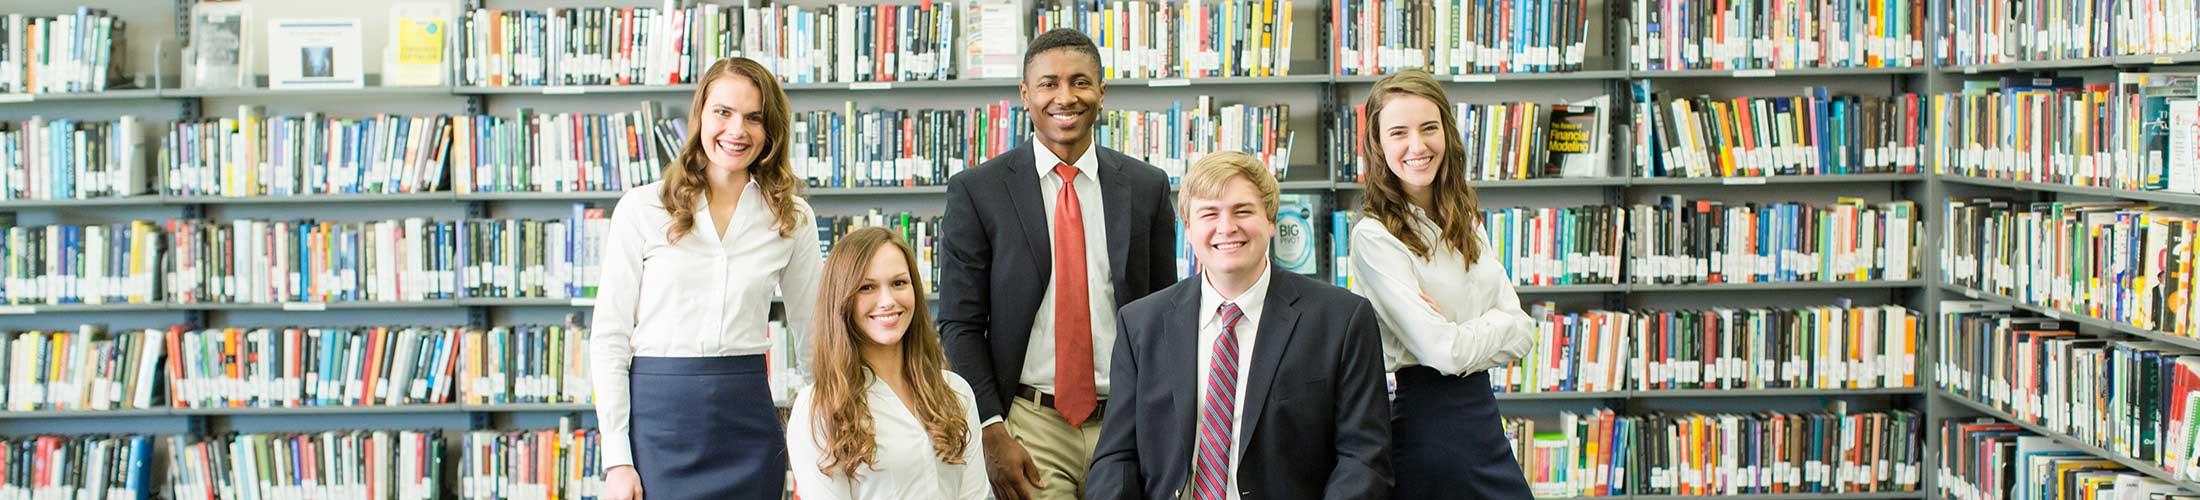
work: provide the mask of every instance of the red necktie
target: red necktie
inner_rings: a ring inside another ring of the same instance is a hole
[[[1056,410],[1074,427],[1080,427],[1091,416],[1097,405],[1091,325],[1085,237],[1081,206],[1073,183],[1080,171],[1068,164],[1058,164],[1054,169],[1062,181],[1054,216],[1055,230],[1053,235],[1055,287],[1056,291],[1054,316],[1056,379]]]
[[[1194,500],[1222,500],[1226,497],[1230,451],[1233,445],[1232,432],[1235,421],[1234,408],[1238,377],[1237,368],[1239,343],[1233,327],[1244,317],[1237,305],[1225,303],[1219,312],[1223,320],[1222,330],[1212,347],[1211,361],[1200,419],[1198,423],[1199,439],[1195,465]]]

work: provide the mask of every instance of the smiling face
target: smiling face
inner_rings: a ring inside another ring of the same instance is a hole
[[[756,85],[744,77],[735,75],[717,79],[710,83],[700,118],[700,141],[712,170],[726,172],[745,171],[765,149],[763,142],[766,137],[762,93]]]
[[[1242,277],[1257,276],[1265,262],[1271,238],[1276,230],[1273,211],[1264,208],[1262,197],[1253,182],[1241,176],[1234,176],[1225,181],[1214,197],[1190,196],[1185,201],[1186,237],[1203,271],[1225,276]]]
[[[1447,138],[1442,122],[1440,105],[1421,96],[1403,93],[1393,93],[1378,117],[1377,129],[1387,169],[1398,178],[1408,192],[1427,192],[1437,179],[1445,151]]]
[[[1099,74],[1101,69],[1099,61],[1082,51],[1064,48],[1058,48],[1035,54],[1026,66],[1024,78],[1018,88],[1041,143],[1066,161],[1076,161],[1067,155],[1081,154],[1089,144],[1092,125],[1100,112],[1105,90]]]
[[[849,320],[875,346],[893,347],[898,345],[909,328],[916,305],[916,287],[906,260],[900,248],[894,245],[880,245],[873,254],[854,292],[854,307],[849,310]]]

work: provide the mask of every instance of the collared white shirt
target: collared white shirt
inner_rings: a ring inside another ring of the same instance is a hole
[[[1352,291],[1370,300],[1378,315],[1387,371],[1413,366],[1426,366],[1446,375],[1465,375],[1509,364],[1523,357],[1533,342],[1533,320],[1523,311],[1514,288],[1499,260],[1484,242],[1479,259],[1470,269],[1462,254],[1433,239],[1438,229],[1419,207],[1408,207],[1413,225],[1432,242],[1429,259],[1418,258],[1379,221],[1367,216],[1354,224],[1350,238],[1354,270]],[[1425,293],[1440,309],[1433,309],[1419,297]]]
[[[817,429],[812,390],[805,388],[797,395],[786,428],[790,465],[793,470],[797,495],[806,500],[875,500],[938,499],[979,500],[990,496],[990,487],[985,470],[981,430],[978,423],[974,395],[967,382],[952,372],[945,372],[947,382],[962,408],[968,435],[960,465],[941,462],[921,421],[891,387],[875,377],[870,377],[865,393],[875,436],[874,467],[859,467],[856,479],[820,471],[825,433]]]
[[[1096,146],[1088,146],[1086,152],[1070,164],[1080,171],[1073,184],[1082,211],[1087,269],[1086,274],[1089,302],[1096,395],[1104,399],[1110,392],[1109,372],[1117,330],[1114,291],[1108,256],[1102,191],[1098,178]],[[1057,285],[1061,280],[1050,269],[1048,282],[1035,315],[1019,381],[1050,394],[1054,393],[1056,370],[1054,329]],[[1051,150],[1034,142],[1035,166],[1038,170],[1050,242],[1056,227],[1054,216],[1063,179],[1053,168],[1063,162]]]
[[[1225,298],[1202,273],[1198,341],[1198,402],[1195,422],[1205,412],[1205,398],[1210,385],[1208,380],[1214,363],[1214,344],[1221,335],[1225,319],[1221,314],[1220,307],[1226,303],[1236,304],[1243,316],[1234,327],[1237,343],[1237,386],[1235,390],[1230,441],[1231,445],[1227,468],[1229,478],[1223,485],[1229,499],[1240,499],[1235,476],[1242,452],[1240,436],[1243,428],[1247,381],[1251,379],[1250,369],[1264,304],[1270,285],[1270,266],[1263,262],[1260,276],[1254,284],[1235,298]],[[1195,427],[1195,442],[1193,464],[1197,464],[1197,431]]]
[[[660,201],[661,181],[629,190],[617,202],[605,240],[600,289],[593,314],[590,358],[605,468],[631,464],[629,371],[633,357],[710,357],[766,354],[770,344],[767,320],[775,292],[784,298],[786,320],[799,362],[809,353],[807,335],[822,264],[812,209],[800,197],[794,199],[796,227],[789,238],[780,236],[770,207],[754,181],[745,186],[722,239],[716,231],[706,199],[698,198],[693,231],[675,243],[666,238],[671,219]],[[806,380],[805,369],[797,365],[796,376]]]

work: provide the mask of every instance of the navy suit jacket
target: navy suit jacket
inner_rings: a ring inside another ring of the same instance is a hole
[[[1236,445],[1241,452],[1234,479],[1241,497],[1247,500],[1318,499],[1387,499],[1391,493],[1390,419],[1376,315],[1368,301],[1345,290],[1271,266],[1270,288],[1262,309],[1251,366],[1244,380],[1244,401]],[[1172,499],[1185,490],[1193,463],[1200,400],[1198,352],[1212,347],[1198,345],[1202,276],[1195,276],[1122,308],[1121,329],[1112,366],[1113,396],[1086,484],[1088,500]]]
[[[938,326],[953,370],[971,383],[981,420],[1004,416],[1021,377],[1035,316],[1052,274],[1051,234],[1031,140],[1020,146],[950,178],[941,229]],[[1175,216],[1166,173],[1146,163],[1095,145],[1105,224],[1108,259],[1116,304],[1127,304],[1175,281]]]

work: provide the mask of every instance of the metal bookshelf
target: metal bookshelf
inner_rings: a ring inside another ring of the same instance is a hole
[[[1627,292],[1699,292],[1754,291],[1817,290],[1864,290],[1918,288],[1923,286],[1922,280],[1869,280],[1865,281],[1806,282],[1723,283],[1711,284],[1637,285],[1629,285]]]
[[[1942,282],[1940,287],[1948,292],[1967,299],[1984,301],[2038,314],[2055,320],[2066,321],[2193,350],[2200,351],[2200,338],[2182,337],[2118,322],[2031,304],[2007,296]]]
[[[156,99],[162,97],[159,89],[135,88],[133,89],[112,89],[96,92],[54,93],[14,93],[0,94],[0,104],[25,103],[48,101],[99,101]]]
[[[2192,194],[2163,191],[2137,190],[2022,181],[1991,179],[1952,174],[1941,174],[1939,180],[1949,183],[2012,190],[2042,192],[2134,200],[2170,204],[2200,206],[2200,194]]]
[[[10,410],[0,411],[0,419],[61,419],[96,418],[164,417],[171,415],[171,410],[164,408],[148,409],[85,410],[34,410],[28,411]]]
[[[2125,68],[2166,65],[2200,64],[2200,53],[2176,53],[2172,54],[2150,54],[2087,58],[2042,60],[1976,65],[1943,66],[1935,69],[1940,73],[1963,74],[2071,69],[2100,69]]]
[[[435,404],[357,405],[274,407],[224,407],[91,410],[66,410],[0,411],[0,419],[22,420],[43,419],[174,417],[211,416],[321,416],[476,413],[570,413],[593,412],[595,407],[587,403],[517,403],[483,404],[439,403]]]
[[[1630,71],[1626,76],[1631,79],[1717,78],[1780,78],[1919,75],[1929,73],[1929,67],[1836,67],[1832,68],[1754,69],[1708,69],[1641,71]]]
[[[1916,387],[1895,387],[1889,388],[1826,389],[1800,388],[1677,389],[1657,390],[1628,390],[1583,392],[1571,391],[1533,392],[1499,392],[1494,394],[1499,401],[1580,401],[1717,398],[1789,398],[1822,397],[1919,396],[1926,394],[1924,389]]]
[[[2134,471],[2168,482],[2188,491],[2200,491],[2200,482],[2187,481],[2155,465],[2081,441],[2067,434],[2053,431],[2043,426],[2025,421],[1988,405],[1941,390],[1934,390],[1935,399],[1951,402],[1975,412],[1991,417],[1996,420],[2015,424],[2038,435],[2048,437],[2061,444],[2075,448],[2091,455],[2114,461]]]

